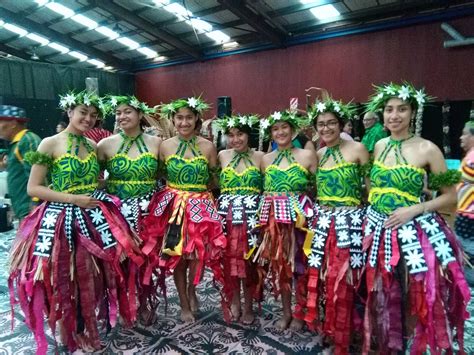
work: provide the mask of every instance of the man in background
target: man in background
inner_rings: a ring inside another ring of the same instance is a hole
[[[29,213],[35,201],[28,196],[27,191],[27,184],[31,168],[31,165],[24,161],[25,154],[30,151],[36,151],[41,140],[40,137],[26,128],[27,119],[25,110],[18,107],[6,105],[0,105],[0,138],[9,142],[8,152],[4,159],[0,164],[0,168],[6,169],[8,173],[7,180],[7,185],[12,205],[13,210],[17,218],[21,220]]]
[[[387,137],[387,133],[384,129],[383,125],[379,122],[379,118],[375,112],[367,112],[363,118],[363,124],[365,128],[365,133],[362,139],[362,144],[364,144],[370,154],[372,155],[374,150],[375,144],[381,139]]]

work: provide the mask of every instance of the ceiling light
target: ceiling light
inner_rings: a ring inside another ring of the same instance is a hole
[[[234,48],[239,46],[239,43],[234,41],[230,42],[228,42],[223,44],[223,48],[229,49],[230,48]]]
[[[86,61],[89,62],[89,63],[94,65],[99,68],[104,68],[106,66],[105,63],[95,59],[90,59]]]
[[[310,9],[314,16],[320,20],[323,20],[328,18],[335,17],[340,15],[339,11],[332,5],[328,4],[330,5],[326,5],[320,6]]]
[[[177,3],[172,3],[163,7],[165,10],[174,14],[179,18],[188,18],[192,16],[193,16],[192,12],[188,11],[186,8],[181,5]]]
[[[198,18],[193,18],[193,19],[187,21],[185,21],[196,29],[196,30],[204,32],[208,32],[212,31],[212,27],[213,28],[211,24],[205,21]]]
[[[106,66],[102,68],[105,70],[109,71],[113,71],[116,69],[112,66]]]
[[[34,60],[38,60],[40,59],[38,55],[36,54],[36,50],[34,47],[32,50],[32,54],[30,58],[30,59]]]
[[[35,2],[39,5],[37,6],[42,6],[49,2],[49,0],[35,0]]]
[[[4,28],[21,36],[24,36],[29,32],[24,29],[15,25],[9,23],[5,23],[3,26]]]
[[[59,44],[55,42],[51,42],[46,45],[62,53],[63,54],[65,54],[69,52],[69,49],[66,47]]]
[[[51,10],[65,17],[66,18],[68,18],[74,15],[75,13],[74,11],[56,2],[47,2],[45,6],[49,8]]]
[[[112,40],[118,38],[120,35],[112,30],[106,27],[102,26],[95,28],[95,32],[96,31],[111,39]]]
[[[34,33],[29,33],[25,36],[28,38],[34,41],[39,43],[44,46],[45,44],[46,46],[49,42],[50,41],[46,38],[38,35]]]
[[[89,58],[85,55],[76,51],[70,51],[72,52],[68,52],[67,54],[80,60],[80,61],[84,61],[88,59]]]
[[[136,49],[141,46],[140,45],[139,43],[127,37],[120,37],[116,39],[119,42],[125,45],[131,49]]]
[[[153,58],[158,56],[158,53],[155,51],[149,48],[145,47],[140,47],[136,49],[136,50],[145,55],[149,58]]]
[[[230,39],[230,37],[223,32],[219,30],[215,30],[215,31],[205,33],[206,35],[207,36],[215,41],[215,42],[220,43],[228,42]]]
[[[3,20],[0,20],[0,27],[2,27],[5,23]]]
[[[83,14],[77,14],[73,16],[72,15],[71,19],[78,23],[87,27],[91,30],[96,28],[97,26],[98,28],[98,23],[87,17],[82,15]]]
[[[160,61],[164,61],[168,59],[166,56],[159,56],[155,58],[154,61],[158,62]]]

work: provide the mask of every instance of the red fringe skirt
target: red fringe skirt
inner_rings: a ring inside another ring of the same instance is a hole
[[[118,199],[113,198],[97,190],[92,196],[100,200],[99,207],[92,209],[83,209],[70,204],[44,202],[22,221],[15,241],[11,251],[11,271],[9,279],[10,296],[12,307],[19,303],[25,315],[25,321],[33,333],[36,341],[38,354],[46,354],[48,346],[43,327],[45,316],[54,336],[57,321],[61,321],[61,339],[71,352],[77,349],[77,335],[81,335],[89,345],[98,350],[101,346],[98,331],[98,322],[102,320],[107,324],[115,326],[118,312],[126,325],[131,325],[136,318],[135,277],[138,268],[143,262],[136,237],[120,213]]]
[[[462,254],[455,236],[441,216],[436,213],[430,213],[419,216],[396,230],[383,229],[383,224],[388,216],[369,208],[364,226],[364,248],[368,257],[365,274],[367,296],[364,323],[364,343],[363,352],[367,354],[371,349],[402,351],[406,349],[408,339],[412,337],[411,354],[423,354],[429,345],[431,354],[453,353],[453,340],[456,339],[460,349],[458,353],[463,353],[464,321],[470,317],[466,309],[470,298],[470,291],[464,277],[461,264]]]

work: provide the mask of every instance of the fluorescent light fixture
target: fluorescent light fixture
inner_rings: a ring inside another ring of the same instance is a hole
[[[212,31],[213,28],[211,24],[205,21],[198,18],[194,18],[190,20],[185,21],[192,26],[197,30],[203,32],[208,32]]]
[[[34,41],[39,43],[44,46],[45,44],[46,46],[49,42],[50,41],[46,38],[38,35],[34,33],[29,33],[25,36],[28,38]]]
[[[164,61],[168,59],[166,56],[159,56],[155,58],[154,57],[154,61],[158,62],[160,61]]]
[[[78,23],[87,27],[91,30],[96,28],[97,26],[98,28],[98,23],[87,17],[82,15],[83,14],[77,14],[73,16],[72,15],[71,19]]]
[[[207,36],[215,41],[215,42],[220,43],[228,42],[230,39],[230,37],[223,32],[219,30],[215,30],[215,31],[205,33],[206,35]]]
[[[320,20],[323,20],[329,18],[335,17],[340,15],[339,11],[332,5],[330,4],[326,5],[320,6],[310,9],[314,16]]]
[[[75,13],[74,11],[56,2],[47,2],[45,6],[49,8],[51,10],[65,17],[66,18],[68,18],[74,15]]]
[[[120,37],[116,39],[119,42],[125,45],[131,49],[136,49],[141,46],[140,45],[139,43],[127,37]]]
[[[187,18],[193,16],[192,12],[188,11],[186,8],[181,5],[177,3],[172,3],[163,7],[166,11],[167,11],[174,14],[179,18]]]
[[[0,20],[0,27],[2,27],[5,23],[3,20]]]
[[[164,6],[169,4],[169,0],[154,0],[154,3],[159,6]]]
[[[67,53],[67,54],[80,60],[80,61],[84,61],[88,59],[89,58],[85,55],[76,51],[71,51]]]
[[[9,23],[5,23],[3,26],[4,28],[21,36],[21,37],[26,35],[29,32],[24,29],[15,25]]]
[[[104,26],[100,26],[100,27],[95,28],[95,32],[96,31],[111,39],[112,40],[118,38],[120,35],[116,32]]]
[[[223,48],[229,49],[230,48],[234,48],[239,46],[239,43],[234,41],[230,42],[228,42],[223,44]]]
[[[69,52],[69,48],[66,47],[59,44],[55,42],[51,42],[46,45],[62,53],[63,54],[65,54]]]
[[[102,68],[105,70],[109,71],[113,71],[116,69],[112,66],[106,66]]]
[[[158,56],[158,53],[155,51],[149,48],[145,47],[140,47],[136,49],[136,50],[145,55],[149,58],[153,58]]]
[[[94,65],[99,68],[104,68],[106,66],[105,63],[95,59],[90,59],[88,60],[87,61],[87,62]]]
[[[49,2],[49,0],[35,0],[35,2],[39,5],[37,6],[42,6]]]

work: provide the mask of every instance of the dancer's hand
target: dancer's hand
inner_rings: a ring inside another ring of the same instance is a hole
[[[99,204],[99,200],[98,200],[87,195],[70,195],[72,196],[71,201],[71,203],[78,206],[82,208],[90,208],[88,209],[96,208]]]
[[[385,228],[389,228],[396,229],[402,226],[415,217],[423,212],[423,205],[414,205],[412,206],[399,208],[394,211],[385,222],[384,225]]]

